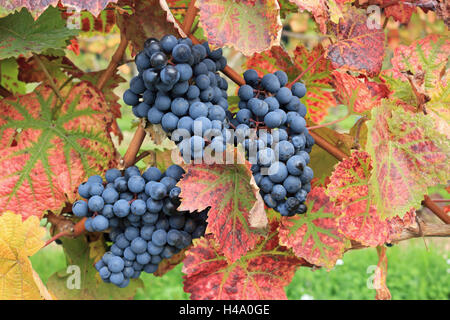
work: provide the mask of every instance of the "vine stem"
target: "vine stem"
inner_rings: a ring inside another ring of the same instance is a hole
[[[332,155],[338,160],[341,161],[347,157],[348,157],[348,155],[335,146],[330,143],[315,132],[312,131],[308,133],[314,138],[316,144],[323,149]]]
[[[104,86],[110,77],[112,77],[123,58],[123,56],[127,47],[128,43],[128,41],[124,32],[121,32],[120,38],[121,37],[119,45],[112,57],[107,68],[103,74],[102,74],[97,83],[96,87],[100,90],[102,90]]]
[[[349,114],[346,115],[346,116],[336,120],[332,121],[331,122],[318,125],[310,127],[307,127],[308,130],[312,130],[328,126],[338,123],[346,119],[351,115]]]
[[[125,168],[126,168],[135,164],[136,162],[136,157],[145,138],[146,134],[144,127],[144,124],[141,120],[141,122],[134,134],[134,135],[124,156],[121,161],[121,165]]]
[[[407,240],[414,238],[425,237],[446,237],[450,236],[450,225],[446,224],[425,224],[419,225],[417,222],[415,226],[405,228],[399,235],[392,240],[392,242],[397,242]],[[352,241],[352,246],[345,251],[357,249],[367,248],[368,247],[356,241]]]
[[[40,58],[35,54],[33,54],[33,59],[37,62],[39,66],[42,70],[46,76],[49,81],[49,84],[52,89],[62,103],[64,102],[64,100],[54,81],[49,72]]]
[[[427,195],[425,195],[422,204],[429,209],[439,218],[445,223],[448,224],[450,224],[450,216],[444,212],[444,210],[437,204]]]
[[[186,35],[192,34],[191,33],[192,25],[193,25],[195,18],[197,15],[198,10],[195,5],[196,0],[191,0],[188,6],[188,7],[183,24],[182,29]]]

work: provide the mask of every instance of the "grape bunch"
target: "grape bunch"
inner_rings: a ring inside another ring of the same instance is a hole
[[[313,177],[313,170],[308,166],[310,159],[309,155],[314,142],[306,127],[305,117],[307,112],[305,105],[299,100],[306,95],[306,88],[303,83],[297,82],[291,88],[287,87],[288,78],[285,72],[277,71],[272,74],[267,74],[260,78],[255,70],[249,69],[243,74],[246,84],[241,86],[238,91],[239,101],[239,110],[230,121],[231,125],[236,128],[236,134],[242,141],[248,158],[252,165],[252,172],[261,194],[267,206],[276,210],[283,216],[291,216],[297,214],[305,213],[307,209],[304,203],[307,195],[311,188],[310,182]]]
[[[189,38],[178,39],[172,35],[166,35],[159,40],[152,38],[145,40],[144,50],[137,55],[135,61],[139,74],[131,79],[129,89],[124,92],[123,99],[126,104],[130,105],[135,116],[141,118],[147,118],[151,124],[160,124],[169,137],[177,130],[177,136],[171,138],[177,143],[184,142],[179,146],[182,154],[188,149],[195,159],[201,156],[206,144],[212,143],[212,147],[216,150],[224,149],[225,142],[221,139],[214,139],[218,134],[214,135],[215,132],[221,132],[224,127],[228,107],[227,96],[228,82],[219,75],[218,71],[224,69],[227,63],[221,48],[212,51],[207,42],[195,46]]]
[[[85,229],[90,232],[110,230],[109,239],[112,243],[109,250],[95,265],[103,281],[114,284],[122,288],[127,286],[131,278],[138,278],[142,271],[149,273],[154,273],[163,259],[168,259],[190,245],[193,239],[204,235],[206,228],[206,221],[208,210],[198,212],[178,211],[181,189],[176,185],[184,173],[183,169],[176,165],[171,165],[163,174],[157,167],[150,167],[142,175],[136,166],[129,167],[124,171],[124,175],[117,169],[109,169],[105,175],[106,182],[98,175],[92,176],[78,187],[78,193],[88,201],[78,200],[73,204],[72,211],[77,217],[88,217],[85,221]]]

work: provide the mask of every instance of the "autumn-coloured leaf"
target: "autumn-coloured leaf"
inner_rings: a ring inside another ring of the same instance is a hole
[[[98,173],[116,164],[116,152],[107,130],[111,121],[106,102],[99,91],[86,82],[81,82],[73,88],[61,109],[55,107],[57,100],[51,89],[45,86],[38,87],[34,92],[26,95],[0,100],[0,174],[3,178],[0,190],[0,210],[10,209],[20,213],[24,218],[33,215],[40,217],[47,209],[57,212],[64,206],[66,201],[71,202],[75,200],[78,185],[85,180],[87,174]]]
[[[288,53],[283,47],[279,46],[274,46],[269,49],[260,53],[256,53],[246,60],[245,65],[245,69],[252,69],[256,70],[261,77],[267,73],[273,73],[278,70],[283,70],[288,74],[288,78],[292,80],[297,76],[298,70],[294,65],[293,60]]]
[[[307,264],[304,260],[296,257],[280,245],[276,230],[279,225],[273,224],[271,233],[251,251],[248,252],[233,263],[227,261],[218,248],[211,235],[194,240],[194,245],[187,251],[183,266],[184,280],[184,291],[191,294],[190,298],[194,300],[244,300],[251,299],[255,300],[270,299],[287,299],[284,288],[291,281],[298,266]]]
[[[9,10],[17,10],[24,7],[31,11],[35,17],[40,16],[48,6],[52,6],[56,7],[58,4],[62,7],[67,7],[74,11],[78,11],[86,10],[90,12],[95,16],[96,16],[106,7],[108,3],[116,3],[118,0],[40,0],[34,1],[12,0],[2,1],[1,6]]]
[[[302,102],[306,105],[308,112],[307,117],[316,123],[320,123],[328,113],[328,108],[336,106],[336,102],[332,92],[331,82],[332,83],[330,62],[323,56],[324,50],[321,45],[314,47],[310,52],[304,45],[298,45],[294,51],[294,59],[295,65],[298,71],[297,76],[309,67],[312,63],[316,62],[314,66],[312,67],[305,73],[300,81],[304,83],[307,89],[306,97],[302,98]]]
[[[74,36],[78,34],[78,30],[74,29],[68,29],[65,22],[61,17],[58,9],[50,7],[35,21],[29,12],[25,9],[14,13],[0,19],[0,30],[2,30],[0,34],[0,59],[12,57],[16,57],[27,52],[40,53],[48,49],[64,49],[67,45],[67,41]]]
[[[128,40],[132,42],[134,55],[143,49],[144,43],[147,38],[152,37],[159,39],[166,34],[172,34],[178,37],[179,35],[177,30],[172,23],[167,20],[166,13],[160,5],[160,0],[152,0],[148,1],[140,0],[133,1],[129,0],[121,0],[119,5],[127,5],[132,7],[133,14],[124,13],[117,16],[117,24],[122,32],[124,32]]]
[[[301,11],[305,10],[311,12],[316,22],[319,26],[319,31],[325,34],[327,31],[327,24],[329,17],[327,4],[327,0],[289,0],[294,3],[298,6]]]
[[[45,228],[41,227],[39,223],[39,219],[35,217],[30,217],[26,220],[22,220],[22,216],[9,211],[0,214],[0,300],[39,300],[44,298],[40,291],[39,287],[35,280],[31,263],[29,257],[36,253],[44,244],[43,238],[45,234]]]
[[[330,178],[330,182],[327,186],[327,193],[340,209],[340,216],[338,220],[338,229],[349,238],[368,246],[374,246],[381,245],[393,238],[400,232],[403,227],[410,225],[412,216],[414,218],[414,210],[411,211],[402,218],[396,216],[391,219],[385,219],[381,217],[372,202],[369,181],[372,169],[372,163],[371,158],[367,152],[363,151],[353,151],[350,157],[346,158],[337,165]]]
[[[368,140],[366,148],[373,161],[373,171],[369,181],[369,187],[372,191],[373,201],[381,217],[392,217],[397,215],[401,217],[413,207],[419,208],[424,195],[428,187],[438,184],[445,184],[450,178],[450,148],[449,141],[445,135],[436,130],[433,119],[421,113],[414,113],[407,111],[391,102],[384,100],[381,106],[372,110],[372,119],[367,122],[368,128]]]
[[[376,295],[375,299],[380,300],[391,300],[391,294],[388,288],[386,283],[388,263],[387,254],[386,256],[387,247],[383,246],[379,246],[381,247],[377,247],[377,251],[379,259],[375,272],[375,276],[373,280],[373,283],[376,290]]]
[[[338,24],[333,24],[331,29],[336,39],[334,43],[328,46],[326,55],[332,62],[332,68],[339,69],[357,71],[372,77],[378,74],[381,70],[384,54],[384,42],[385,36],[382,28],[369,28],[367,21],[368,18],[365,11],[351,7],[344,15]]]
[[[239,1],[227,0],[199,0],[195,3],[199,10],[200,22],[206,34],[210,44],[217,47],[232,46],[247,56],[270,49],[273,45],[279,45],[281,36],[282,25],[279,14],[280,10],[277,0],[243,0]]]
[[[446,66],[448,59],[448,53],[450,50],[450,40],[437,35],[430,35],[425,38],[415,41],[409,46],[401,45],[396,48],[394,52],[394,56],[391,60],[393,68],[383,71],[381,76],[388,84],[392,92],[392,96],[412,106],[417,106],[417,100],[407,76],[409,74],[413,76],[423,73],[423,85],[425,93],[431,96],[433,91],[440,86],[447,87],[447,82],[441,83],[446,80],[446,76],[442,72],[447,73]]]
[[[336,70],[332,72],[333,80],[333,85],[335,89],[334,95],[339,102],[347,106],[349,110],[349,113],[363,113],[379,105],[382,98],[388,97],[389,91],[385,85],[370,81],[366,77],[360,78],[355,77],[345,72],[341,72]]]
[[[384,14],[385,12],[386,17],[393,17],[394,20],[399,22],[405,24],[409,23],[411,16],[415,10],[415,5],[412,3],[408,1],[400,1],[400,2],[394,5],[389,6],[384,9]]]
[[[66,238],[62,238],[62,243],[67,262],[67,266],[76,266],[77,268],[70,269],[65,268],[55,273],[48,279],[47,286],[52,293],[59,299],[66,300],[90,300],[97,299],[101,300],[110,299],[129,299],[134,297],[137,289],[143,287],[142,279],[132,279],[126,288],[119,288],[113,284],[103,282],[99,276],[97,271],[94,267],[96,260],[90,257],[90,246],[84,235],[74,239]],[[74,272],[79,272],[79,288],[72,287],[69,285],[76,285],[75,281]]]
[[[292,249],[297,256],[304,259],[312,264],[325,267],[329,269],[333,267],[338,259],[342,257],[345,249],[351,244],[338,230],[337,218],[340,214],[339,210],[327,196],[323,187],[315,187],[308,195],[307,201],[308,211],[303,215],[298,215],[288,218],[282,218],[279,232],[280,244]]]
[[[316,144],[315,143],[310,154],[310,163],[307,165],[312,168],[314,173],[314,177],[319,179],[319,181],[323,183],[326,178],[330,176],[332,172],[334,167],[338,162],[336,158],[325,150]],[[342,134],[335,131],[326,127],[321,127],[323,128],[313,129],[314,132],[319,135],[332,145],[334,146],[346,154],[350,156],[350,151],[353,144],[353,137],[347,134]],[[314,124],[308,122],[308,126],[309,126]]]
[[[66,57],[57,57],[38,55],[39,59],[51,75],[53,80],[60,89],[61,94],[65,95],[69,93],[73,86],[78,84],[80,80],[83,81],[88,81],[95,86],[105,70],[90,72],[85,72],[80,69],[70,60]],[[121,117],[121,105],[118,103],[119,97],[113,92],[119,84],[126,80],[116,72],[109,77],[102,88],[102,92],[109,108],[107,115],[111,122],[108,126],[108,132],[115,134],[119,139],[119,144],[123,137],[116,119]],[[31,57],[27,59],[21,57],[17,59],[19,66],[19,80],[26,82],[43,82],[49,85],[49,80],[35,58]],[[71,82],[69,78],[73,78]]]
[[[256,189],[249,183],[252,175],[247,165],[236,164],[232,165],[224,165],[216,164],[210,165],[200,164],[186,166],[186,173],[178,185],[182,190],[180,196],[182,200],[179,210],[200,211],[210,206],[211,208],[208,215],[208,229],[212,232],[221,251],[223,251],[226,257],[233,262],[253,248],[261,237],[260,230],[251,228],[249,224],[249,216],[252,209],[256,204]]]

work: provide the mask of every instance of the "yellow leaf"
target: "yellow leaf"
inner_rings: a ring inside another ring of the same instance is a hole
[[[42,283],[37,284],[29,257],[38,251],[44,244],[43,237],[45,233],[45,228],[40,227],[38,218],[34,216],[29,217],[26,221],[22,221],[22,216],[8,211],[0,215],[0,300],[39,299],[44,299],[47,295],[40,293],[43,292]]]

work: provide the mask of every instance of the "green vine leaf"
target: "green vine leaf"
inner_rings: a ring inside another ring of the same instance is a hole
[[[59,109],[55,104],[57,100],[51,89],[45,86],[38,87],[34,92],[26,95],[4,99],[0,103],[0,174],[3,180],[0,192],[0,210],[8,209],[21,214],[24,218],[33,215],[40,217],[47,210],[58,211],[68,202],[75,200],[78,185],[85,180],[86,175],[100,172],[116,163],[116,152],[107,130],[109,124],[104,114],[107,110],[106,102],[99,91],[86,82],[81,82],[72,89],[65,103]]]
[[[50,6],[39,18],[35,21],[30,13],[25,9],[14,13],[0,19],[0,59],[12,57],[16,57],[27,52],[40,53],[50,49],[64,49],[67,45],[67,41],[78,34],[78,30],[74,29],[68,29],[65,22],[61,17],[59,10]]]

